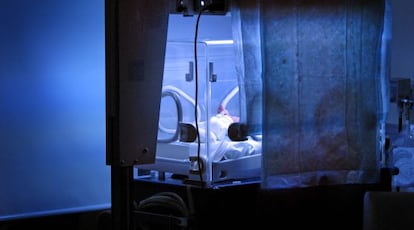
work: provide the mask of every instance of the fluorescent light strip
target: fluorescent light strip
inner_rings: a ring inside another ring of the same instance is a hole
[[[234,43],[233,40],[208,40],[210,41],[206,41],[205,40],[206,44],[211,45],[219,45],[232,44]]]

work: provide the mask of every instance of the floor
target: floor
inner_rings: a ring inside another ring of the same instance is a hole
[[[56,215],[44,217],[31,218],[15,220],[0,222],[0,230],[17,230],[40,229],[45,229],[68,230],[103,230],[110,229],[110,217],[108,214],[109,210],[100,210],[96,211],[61,215]]]

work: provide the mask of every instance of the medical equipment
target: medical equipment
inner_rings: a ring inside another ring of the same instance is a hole
[[[261,165],[261,141],[248,137],[239,141],[232,140],[228,135],[230,125],[239,123],[242,112],[240,106],[242,102],[240,95],[239,80],[236,73],[234,45],[232,40],[207,40],[197,43],[199,53],[198,60],[199,77],[198,104],[195,99],[195,79],[188,76],[195,76],[193,55],[194,45],[191,41],[167,41],[162,91],[158,124],[157,148],[155,163],[136,166],[140,178],[155,174],[162,178],[171,177],[182,178],[184,183],[197,183],[201,182],[209,186],[216,183],[240,181],[259,177]]]

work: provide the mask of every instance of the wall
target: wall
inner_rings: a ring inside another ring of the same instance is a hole
[[[414,2],[409,0],[390,0],[391,5],[392,9],[392,14],[393,20],[392,29],[391,54],[391,77],[410,77],[413,82],[414,76],[414,68],[413,64],[414,54],[414,30],[412,26],[413,17],[414,17],[412,13],[414,9]]]
[[[35,1],[25,0],[0,1],[0,182],[0,220],[102,209],[110,207],[110,168],[105,163],[105,83],[104,0],[41,0]]]
[[[390,0],[392,11],[392,34],[390,58],[390,78],[411,78],[411,86],[413,86],[414,78],[414,71],[412,61],[414,58],[414,43],[412,42],[414,39],[414,31],[412,28],[411,23],[413,19],[412,12],[414,9],[414,2],[407,0]],[[399,109],[396,103],[390,103],[389,109],[389,113],[387,121],[390,124],[397,125],[398,123]]]

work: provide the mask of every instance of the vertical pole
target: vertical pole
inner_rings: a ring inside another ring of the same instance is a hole
[[[105,26],[106,70],[106,80],[107,88],[106,92],[107,126],[107,164],[111,166],[111,229],[116,230],[128,230],[132,228],[131,213],[131,185],[133,178],[132,174],[133,170],[132,166],[122,166],[118,163],[121,162],[120,145],[118,138],[119,134],[119,129],[117,129],[119,122],[116,115],[119,110],[119,106],[118,102],[119,98],[115,91],[119,90],[119,40],[118,27],[119,23],[118,6],[118,0],[105,0]]]
[[[133,178],[133,171],[132,167],[123,167],[116,165],[112,165],[111,168],[111,195],[112,195],[111,199],[112,205],[111,209],[112,213],[112,230],[128,230],[132,229],[132,220],[131,216],[132,212],[131,186]]]

